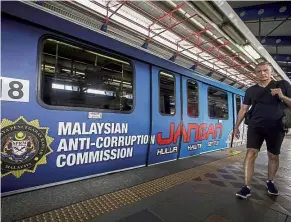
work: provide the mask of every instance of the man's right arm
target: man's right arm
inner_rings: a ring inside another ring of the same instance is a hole
[[[234,128],[237,128],[238,129],[245,116],[245,115],[247,112],[250,106],[251,105],[247,105],[243,104],[238,114],[236,123]]]
[[[239,127],[245,116],[249,108],[252,103],[252,102],[249,90],[251,88],[247,89],[245,95],[244,99],[243,104],[238,114],[236,124],[235,124],[233,132],[235,137],[238,138],[240,137]]]
[[[233,132],[234,136],[238,139],[240,138],[240,134],[239,127],[244,118],[246,113],[248,110],[250,106],[250,105],[243,104],[238,114],[237,119]]]

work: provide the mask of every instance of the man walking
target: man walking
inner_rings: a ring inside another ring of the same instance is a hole
[[[258,82],[259,83],[247,89],[246,92],[243,104],[239,112],[236,124],[233,133],[238,139],[240,134],[239,127],[251,105],[253,106],[250,120],[248,124],[247,141],[247,151],[244,163],[244,168],[245,184],[240,191],[236,193],[236,196],[247,199],[251,194],[251,190],[250,186],[254,170],[255,160],[265,139],[266,142],[268,155],[268,176],[266,184],[269,194],[274,195],[278,195],[278,191],[274,183],[274,178],[279,166],[279,158],[280,150],[285,134],[283,129],[281,120],[284,114],[281,102],[284,102],[287,106],[291,107],[291,86],[286,80],[278,82],[272,80],[273,69],[270,63],[264,62],[257,65],[255,71]]]

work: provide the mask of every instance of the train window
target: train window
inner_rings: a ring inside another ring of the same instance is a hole
[[[187,83],[187,103],[188,115],[191,117],[197,117],[199,116],[198,101],[198,86],[197,82],[188,80]]]
[[[236,96],[236,108],[237,114],[240,110],[241,106],[241,96],[237,95]]]
[[[208,108],[209,116],[210,118],[221,119],[228,119],[228,97],[227,93],[219,89],[213,87],[209,87],[208,90]]]
[[[159,88],[160,92],[159,94],[160,100],[159,99],[160,108],[160,112],[161,114],[170,115],[174,115],[175,113],[176,104],[175,91],[175,77],[171,74],[166,73],[164,72],[160,72],[159,75]]]
[[[55,106],[84,108],[105,109],[111,111],[130,111],[133,107],[133,70],[132,66],[129,62],[105,52],[95,51],[52,39],[46,39],[43,43],[43,48],[41,60],[41,84],[40,95],[43,102],[48,105]]]

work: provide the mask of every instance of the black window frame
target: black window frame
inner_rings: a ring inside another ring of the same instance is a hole
[[[136,105],[136,77],[135,66],[132,59],[119,54],[108,50],[104,50],[101,46],[91,45],[74,40],[54,35],[44,35],[38,40],[37,61],[37,74],[36,95],[37,103],[41,106],[46,109],[52,110],[71,111],[99,112],[104,113],[111,113],[130,114],[134,112]],[[46,104],[42,99],[42,82],[43,78],[41,66],[42,66],[42,56],[44,45],[44,40],[51,39],[62,42],[66,44],[72,45],[78,47],[91,51],[102,54],[102,53],[106,53],[113,57],[124,61],[129,63],[132,68],[132,94],[133,98],[132,103],[132,109],[127,111],[106,109],[98,108],[70,106],[58,106]]]
[[[199,102],[200,100],[199,85],[198,81],[190,79],[187,79],[186,85],[187,95],[186,99],[187,103],[187,114],[189,118],[199,118],[200,116],[200,106]],[[190,116],[188,110],[188,83],[190,82],[195,82],[197,86],[197,97],[198,111],[198,115],[196,116]]]
[[[230,114],[229,109],[230,109],[229,104],[229,97],[228,92],[220,88],[213,86],[208,86],[207,91],[207,103],[208,115],[209,119],[224,120],[229,120],[229,112]],[[227,97],[227,103],[228,113],[227,118],[220,118],[210,117],[209,102],[209,89],[212,88],[213,88],[219,91],[226,93]]]
[[[164,70],[160,70],[158,74],[159,75],[158,78],[158,103],[159,103],[158,107],[160,115],[165,116],[174,116],[176,115],[177,107],[177,103],[176,86],[176,75],[170,72]],[[161,106],[160,101],[160,95],[161,97],[160,90],[160,83],[161,73],[163,73],[173,76],[174,84],[174,88],[175,104],[175,110],[174,108],[175,112],[172,114],[168,114],[162,113],[160,107],[161,109],[160,104]]]

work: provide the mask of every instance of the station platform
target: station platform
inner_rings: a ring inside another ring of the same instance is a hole
[[[255,172],[251,188],[253,196],[246,200],[239,199],[234,195],[243,185],[243,169],[242,164],[246,151],[245,147],[218,151],[172,162],[122,172],[43,189],[5,197],[2,198],[2,221],[104,221],[112,222],[116,221],[123,222],[172,222],[203,221],[212,222],[245,221],[250,222],[254,221],[291,222],[291,137],[287,136],[284,142],[280,159],[280,168],[277,175],[276,184],[280,192],[279,197],[272,197],[267,194],[265,184],[267,177],[267,151],[262,149],[256,162]]]

